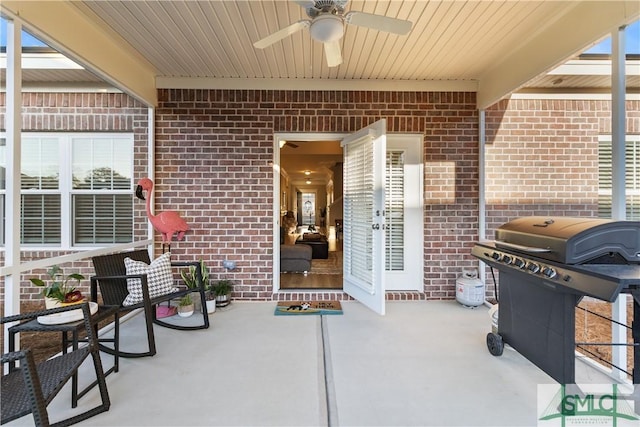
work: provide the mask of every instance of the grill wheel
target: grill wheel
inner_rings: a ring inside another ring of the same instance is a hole
[[[486,341],[488,349],[491,354],[495,356],[502,356],[504,348],[504,344],[501,335],[491,332],[487,334]]]

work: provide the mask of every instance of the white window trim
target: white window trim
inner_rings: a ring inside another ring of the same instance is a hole
[[[39,194],[61,194],[61,244],[43,245],[20,244],[20,250],[33,252],[44,251],[87,250],[103,248],[113,245],[118,245],[118,243],[108,244],[88,244],[72,245],[72,228],[71,224],[72,214],[72,204],[71,199],[73,194],[97,194],[91,190],[75,190],[71,189],[72,177],[72,145],[71,140],[80,136],[91,139],[96,138],[115,138],[130,137],[134,143],[134,132],[54,132],[22,131],[22,138],[34,136],[41,138],[53,137],[60,141],[59,157],[59,189],[53,190],[37,190],[32,192]],[[108,194],[132,194],[134,184],[132,179],[131,188],[126,190],[111,190]],[[6,138],[6,132],[0,132],[0,138]],[[0,194],[6,194],[6,189],[0,189]],[[22,190],[20,194],[28,194],[29,190]],[[5,251],[4,244],[0,248],[0,253]],[[135,169],[132,161],[131,170]]]
[[[640,143],[640,134],[627,134],[626,137],[626,143],[631,142]],[[609,134],[603,134],[598,137],[598,141],[599,143],[603,142],[607,142],[612,143],[612,136]],[[635,196],[640,196],[640,188],[636,189],[630,189],[626,188],[626,196],[632,195]],[[613,192],[610,190],[598,188],[598,196],[602,195],[611,196]]]

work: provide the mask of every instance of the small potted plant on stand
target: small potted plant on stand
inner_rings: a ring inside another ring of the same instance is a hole
[[[181,317],[189,317],[195,312],[195,307],[191,293],[188,294],[179,299],[178,304],[178,315]]]
[[[62,268],[55,264],[46,272],[52,282],[47,285],[46,282],[38,278],[30,278],[31,283],[39,287],[43,287],[42,293],[45,298],[45,307],[48,309],[73,304],[81,303],[84,299],[81,292],[74,286],[68,283],[72,280],[79,284],[81,280],[86,279],[83,275],[76,273],[70,274],[64,277]]]
[[[203,260],[201,260],[199,265],[201,272],[205,291],[206,301],[206,309],[209,314],[215,312],[215,293],[213,292],[209,277],[209,271]],[[196,266],[190,266],[188,271],[184,270],[181,272],[181,276],[187,288],[194,289],[197,287],[197,283]]]
[[[216,305],[219,307],[225,307],[230,303],[231,299],[231,293],[233,288],[233,284],[230,280],[222,279],[212,286],[213,291],[216,296]]]

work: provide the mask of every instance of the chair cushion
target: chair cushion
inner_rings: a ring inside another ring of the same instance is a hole
[[[127,275],[134,275],[147,274],[149,293],[150,298],[154,298],[159,296],[178,291],[174,286],[173,276],[171,268],[170,253],[166,252],[154,260],[150,264],[140,261],[133,260],[127,257],[124,261]],[[139,303],[143,301],[142,287],[141,280],[136,278],[131,278],[127,280],[127,288],[129,293],[123,302],[123,306],[127,306]]]

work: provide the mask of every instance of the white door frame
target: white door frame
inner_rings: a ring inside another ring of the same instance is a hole
[[[273,249],[273,286],[272,293],[277,293],[280,289],[280,223],[281,222],[279,205],[281,197],[280,180],[280,153],[279,140],[313,141],[341,140],[348,134],[342,133],[289,133],[283,132],[274,134],[273,145],[274,154],[273,169],[273,178],[274,182],[273,197],[273,240],[274,244]]]
[[[279,228],[281,224],[280,209],[281,190],[280,185],[280,153],[279,140],[319,141],[334,140],[341,140],[349,134],[345,133],[293,133],[282,132],[274,134],[273,143],[274,156],[273,161],[273,177],[274,181],[273,196],[273,239],[274,243],[273,250],[273,284],[272,293],[280,292],[280,239]],[[420,177],[418,187],[420,212],[424,211],[424,155],[423,150],[425,137],[421,134],[401,133],[392,133],[387,135],[388,146],[394,147],[397,141],[405,142],[409,140],[416,142],[418,137],[420,141],[420,157],[421,161],[418,170],[413,169],[412,177],[417,172]],[[418,283],[415,289],[404,289],[424,292],[424,260],[422,255],[424,250],[423,238],[424,234],[424,219],[422,214],[420,222],[419,230],[409,230],[412,236],[416,236],[421,241],[414,249],[420,254],[419,271],[416,276]],[[387,284],[387,290],[394,291],[393,279],[388,279]],[[409,191],[416,186],[406,189]]]

